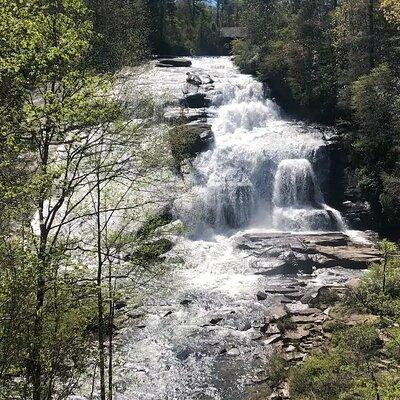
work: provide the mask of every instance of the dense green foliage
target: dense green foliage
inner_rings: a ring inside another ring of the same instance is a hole
[[[368,273],[362,279],[358,286],[349,290],[342,306],[347,313],[362,312],[368,322],[359,323],[354,326],[349,326],[339,320],[330,320],[330,330],[333,334],[332,340],[327,349],[306,359],[304,363],[293,369],[290,374],[291,394],[295,400],[321,399],[326,400],[365,398],[371,398],[386,400],[398,398],[400,394],[400,379],[398,375],[397,367],[400,361],[400,331],[398,325],[400,318],[399,296],[400,280],[400,265],[396,246],[392,243],[383,240],[381,247],[384,254],[384,259],[380,265],[373,265]]]
[[[341,127],[348,127],[342,133],[348,146],[359,187],[363,195],[370,203],[381,228],[399,227],[400,219],[399,211],[400,199],[399,185],[400,175],[397,164],[398,154],[400,103],[398,83],[400,77],[399,50],[400,35],[399,26],[399,9],[396,1],[384,0],[358,0],[328,1],[314,0],[292,1],[269,0],[265,1],[247,0],[242,20],[247,29],[248,38],[234,42],[233,50],[236,63],[245,71],[256,73],[269,83],[274,97],[289,111],[300,116],[328,123],[339,122]]]
[[[153,27],[151,37],[152,50],[157,54],[194,54],[198,55],[205,54],[220,54],[222,51],[218,27],[216,23],[216,18],[215,9],[208,2],[201,0],[193,0],[189,1],[181,0],[176,1],[168,0],[162,0],[158,1],[150,1],[149,5]]]
[[[191,129],[185,125],[177,125],[170,130],[168,137],[172,155],[175,163],[175,168],[180,173],[182,164],[184,161],[189,160],[194,157],[196,153],[195,148],[199,138],[198,131]]]
[[[329,351],[309,358],[301,365],[293,370],[291,374],[291,394],[294,400],[318,399],[327,400],[366,398],[376,398],[378,392],[381,399],[387,400],[397,398],[400,392],[400,381],[395,371],[387,371],[379,369],[380,352],[383,348],[383,344],[379,337],[377,328],[373,326],[362,325],[343,329],[334,335]]]
[[[116,105],[104,99],[101,94],[109,85],[109,77],[94,76],[85,65],[95,35],[89,12],[81,1],[67,0],[48,2],[29,0],[19,4],[3,0],[1,4],[3,15],[0,25],[0,34],[2,41],[0,60],[1,92],[3,96],[0,115],[1,121],[2,153],[5,161],[2,165],[2,190],[4,194],[1,213],[13,218],[1,233],[1,264],[0,275],[1,319],[0,340],[2,348],[0,378],[3,398],[32,398],[36,400],[52,398],[56,390],[59,398],[66,398],[77,384],[80,374],[88,365],[91,339],[85,330],[88,321],[95,313],[94,286],[76,285],[81,276],[82,266],[71,261],[65,252],[72,244],[61,231],[62,221],[69,214],[60,215],[60,210],[71,208],[71,195],[79,186],[76,175],[89,141],[86,130],[95,125],[114,120],[118,114]],[[31,219],[38,220],[32,232],[30,225]],[[21,166],[25,165],[24,173],[17,180]]]
[[[151,25],[152,22],[148,2],[144,0],[133,0],[129,1],[121,0],[108,1],[94,0],[86,0],[89,8],[93,11],[94,29],[98,36],[94,44],[94,49],[91,56],[95,65],[107,70],[114,70],[127,65],[135,65],[150,57],[151,51],[150,45]]]

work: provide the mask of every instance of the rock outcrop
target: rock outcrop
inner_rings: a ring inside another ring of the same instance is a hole
[[[338,267],[356,269],[365,269],[372,263],[380,261],[380,251],[372,244],[362,244],[354,242],[347,234],[338,232],[301,234],[281,233],[261,233],[247,233],[238,239],[237,248],[247,252],[255,258],[253,265],[258,274],[269,275],[282,274],[311,273],[318,268],[327,268]]]
[[[191,61],[186,59],[172,58],[169,58],[165,59],[160,59],[156,65],[158,67],[162,67],[166,68],[171,67],[189,67],[193,64],[192,63]]]
[[[197,108],[198,109],[183,108],[178,107],[174,108],[169,108],[165,110],[164,117],[165,121],[169,123],[173,123],[184,122],[188,123],[195,122],[205,123],[210,116],[211,116],[208,110],[201,109]]]
[[[192,108],[205,108],[210,106],[211,104],[211,100],[203,93],[192,93],[194,94],[189,94],[184,97],[184,98],[180,100],[180,104],[185,107]]]

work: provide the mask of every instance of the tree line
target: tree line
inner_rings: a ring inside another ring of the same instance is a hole
[[[241,12],[243,6],[241,1],[223,0],[210,1],[202,0],[118,0],[114,1],[86,0],[88,7],[92,10],[94,18],[94,29],[101,35],[94,48],[94,58],[95,64],[103,68],[114,69],[122,66],[135,64],[147,58],[152,54],[159,55],[215,55],[228,54],[228,50],[221,39],[219,30],[223,26],[235,26],[239,24]]]

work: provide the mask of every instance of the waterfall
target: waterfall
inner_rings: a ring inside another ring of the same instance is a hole
[[[339,213],[325,204],[318,180],[313,170],[313,159],[316,153],[329,158],[329,152],[320,151],[326,144],[323,136],[317,128],[282,118],[280,109],[272,100],[264,98],[263,86],[249,75],[236,74],[228,76],[221,76],[216,81],[212,101],[212,110],[215,115],[211,122],[215,138],[215,147],[199,155],[193,163],[192,186],[190,193],[176,202],[175,206],[177,215],[184,221],[194,235],[200,234],[209,229],[221,232],[231,229],[245,228],[255,226],[267,229],[292,230],[343,230],[344,226]]]
[[[322,268],[314,275],[297,273],[297,267],[314,264],[328,265],[330,258],[311,255],[303,256],[299,247],[307,235],[274,234],[279,231],[345,230],[340,213],[328,206],[329,200],[322,195],[328,192],[330,160],[325,138],[330,136],[326,128],[323,135],[318,127],[285,119],[278,107],[272,100],[265,99],[262,85],[250,76],[241,74],[228,57],[192,58],[191,73],[213,77],[214,90],[204,90],[212,100],[209,123],[215,135],[214,146],[194,159],[183,179],[175,180],[182,192],[175,202],[173,212],[187,227],[187,235],[173,235],[182,226],[176,221],[164,230],[174,241],[174,247],[167,255],[167,274],[152,278],[149,285],[144,285],[140,301],[133,310],[128,303],[130,319],[119,336],[116,348],[115,380],[118,400],[179,400],[183,399],[242,400],[249,397],[248,389],[260,375],[260,365],[268,365],[272,348],[265,339],[264,329],[260,328],[269,317],[287,310],[302,310],[306,305],[297,300],[304,294],[313,294],[320,286],[343,285],[346,280],[359,276],[360,272],[344,268]],[[141,80],[157,98],[182,98],[181,85],[186,79],[186,68],[149,68]],[[329,242],[346,243],[345,236],[333,234],[314,239]],[[92,390],[91,381],[87,380],[88,399]],[[159,185],[162,192],[170,187]],[[268,291],[268,296],[259,297]]]
[[[318,183],[316,181],[314,173],[310,162],[305,159],[291,159],[281,161],[276,172],[273,193],[273,201],[275,206],[280,207],[300,207],[305,206],[314,207],[320,205],[322,201],[322,197]]]
[[[286,230],[342,230],[344,225],[340,215],[337,211],[324,204],[322,194],[311,164],[307,159],[290,159],[281,161],[276,172],[273,193],[273,224],[275,228]]]

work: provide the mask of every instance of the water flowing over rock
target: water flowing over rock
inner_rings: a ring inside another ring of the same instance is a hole
[[[273,198],[274,205],[278,207],[316,207],[322,203],[322,196],[314,175],[311,164],[307,159],[293,159],[291,160],[283,160],[279,164],[275,178]]]
[[[316,345],[307,341],[316,334],[306,326],[311,320],[326,318],[320,309],[311,308],[322,288],[342,285],[359,276],[369,262],[379,261],[380,254],[362,233],[349,231],[339,212],[330,206],[330,173],[332,164],[329,140],[332,130],[284,118],[278,106],[272,100],[264,98],[265,88],[251,76],[240,74],[228,57],[190,58],[191,67],[148,68],[132,85],[148,89],[155,99],[171,107],[163,114],[166,120],[196,125],[205,142],[183,176],[185,188],[172,206],[173,217],[182,221],[186,229],[182,235],[170,236],[175,248],[165,255],[174,267],[168,275],[161,278],[158,286],[144,292],[141,304],[134,311],[123,308],[132,322],[120,330],[116,340],[116,359],[115,378],[118,400],[165,400],[246,400],[247,387],[262,381],[274,346],[286,346],[291,349],[292,342],[304,341],[301,353],[290,352],[290,359],[303,359],[303,350]],[[192,109],[181,99],[188,95],[187,84],[195,86],[196,100],[211,99],[210,107]],[[293,314],[297,329],[292,332],[281,332],[278,321]],[[175,264],[184,259],[184,266]]]
[[[324,176],[330,171],[323,171],[317,176],[313,169],[313,163],[329,165],[329,151],[322,151],[328,144],[326,139],[327,133],[317,128],[282,118],[279,108],[272,100],[265,99],[263,85],[247,75],[236,75],[216,82],[211,108],[215,116],[212,123],[212,127],[215,137],[215,145],[212,151],[205,153],[197,158],[193,165],[193,188],[186,199],[180,199],[176,204],[176,215],[190,227],[195,235],[201,234],[206,224],[217,232],[221,232],[234,228],[244,228],[256,225],[269,229],[310,230],[341,230],[346,228],[339,212],[326,205],[318,179],[325,183]],[[205,98],[205,94],[197,93],[196,98]]]

